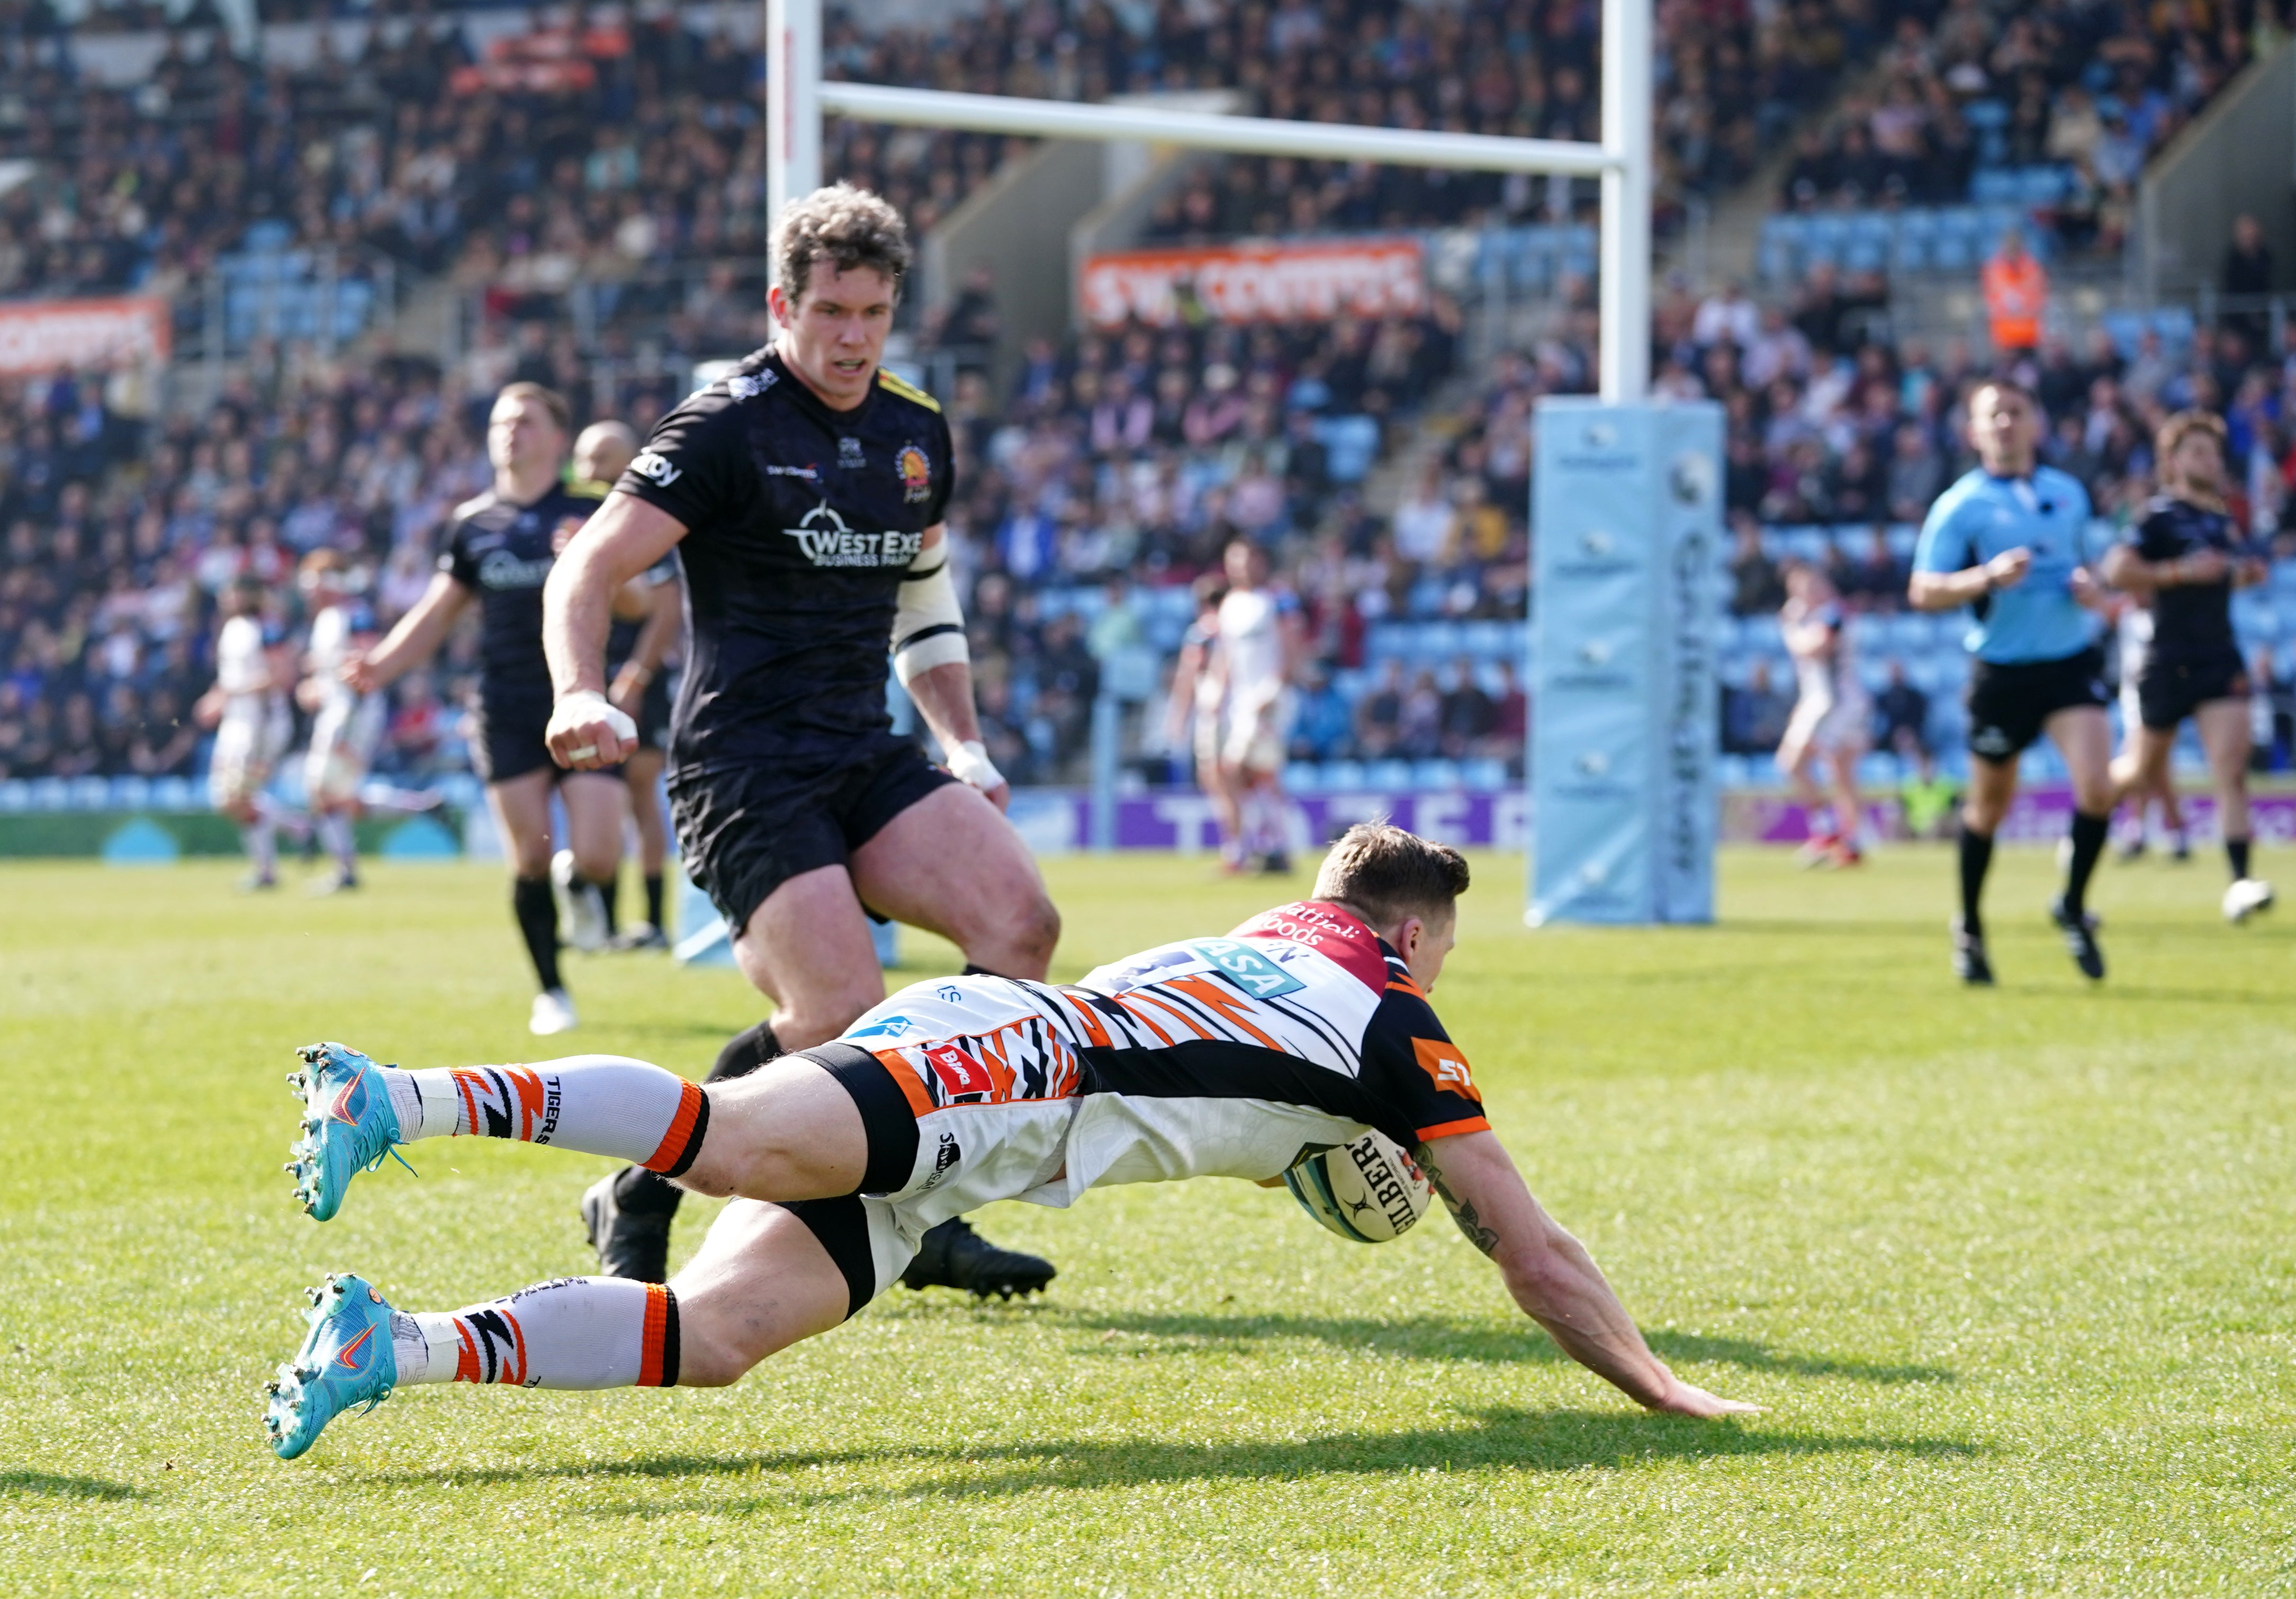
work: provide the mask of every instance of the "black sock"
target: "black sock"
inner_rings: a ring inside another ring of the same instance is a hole
[[[648,922],[658,930],[663,928],[663,875],[660,873],[647,873],[643,880]]]
[[[2084,912],[2086,890],[2110,835],[2111,814],[2095,815],[2076,811],[2070,824],[2071,852],[2063,896],[2066,909],[2076,916]]]
[[[2238,881],[2247,879],[2250,874],[2251,840],[2247,838],[2227,838],[2224,843],[2233,879]]]
[[[1959,832],[1959,867],[1963,927],[1972,936],[1982,937],[1982,926],[1980,908],[1983,888],[1993,852],[1994,840],[1991,835],[1978,833],[1964,820]]]
[[[785,1052],[768,1019],[737,1035],[723,1048],[705,1082],[715,1082],[742,1078]]]
[[[562,987],[558,964],[558,939],[556,909],[552,886],[547,877],[531,878],[513,878],[512,898],[513,911],[542,988],[548,990]]]
[[[595,883],[603,904],[606,930],[610,938],[619,931],[619,870]]]

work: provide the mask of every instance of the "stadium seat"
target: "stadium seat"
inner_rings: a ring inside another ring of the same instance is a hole
[[[1363,789],[1365,785],[1365,772],[1361,763],[1349,759],[1324,763],[1323,778],[1327,793]]]
[[[1463,775],[1458,762],[1439,758],[1414,762],[1411,767],[1411,785],[1421,791],[1453,791],[1464,786]]]
[[[1462,763],[1463,780],[1469,789],[1486,791],[1499,790],[1511,786],[1505,762],[1491,758],[1480,758]]]
[[[154,808],[162,810],[187,810],[194,808],[198,797],[190,781],[180,776],[163,776],[153,781],[151,801]]]
[[[0,812],[20,812],[30,808],[32,803],[31,786],[27,781],[20,779],[0,780]]]
[[[1376,790],[1402,791],[1411,787],[1412,776],[1410,763],[1398,759],[1385,759],[1366,763],[1365,769],[1365,786]]]

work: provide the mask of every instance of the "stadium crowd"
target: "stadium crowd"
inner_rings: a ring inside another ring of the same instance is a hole
[[[1800,209],[1958,205],[1970,201],[1980,168],[2057,170],[2033,217],[2064,248],[2116,254],[2127,234],[2143,164],[2286,24],[2282,10],[2267,0],[2159,4],[2054,0],[2007,8],[1954,0],[1941,7],[1898,5],[1878,59],[1878,86],[1849,96],[1824,123],[1803,130],[1784,179],[1784,203]]]
[[[37,91],[0,110],[0,146],[42,156],[47,176],[0,201],[0,292],[168,284],[258,217],[463,273],[488,294],[468,357],[447,371],[414,359],[328,359],[259,342],[216,406],[159,421],[126,373],[86,371],[0,386],[0,776],[183,774],[197,757],[184,713],[207,681],[215,596],[243,572],[274,585],[274,624],[292,627],[294,560],[333,546],[369,573],[386,624],[421,592],[446,512],[484,485],[483,411],[501,383],[530,379],[565,391],[579,422],[614,415],[644,430],[682,393],[692,362],[764,341],[760,285],[722,266],[676,290],[663,358],[635,363],[611,317],[586,344],[555,295],[568,283],[627,283],[632,306],[653,292],[628,266],[679,253],[754,260],[761,156],[753,57],[665,13],[586,42],[588,82],[542,91],[439,92],[487,57],[377,29],[361,57],[267,71],[170,47],[149,94],[120,94],[77,82],[17,9],[6,45]],[[1453,379],[1462,319],[1439,296],[1424,316],[1317,325],[1127,327],[1030,347],[1006,401],[968,369],[947,395],[962,487],[951,512],[991,753],[1020,782],[1077,777],[1103,665],[1133,644],[1169,650],[1187,616],[1182,593],[1236,533],[1263,544],[1300,603],[1310,646],[1294,753],[1312,759],[1520,758],[1528,707],[1499,659],[1382,650],[1383,623],[1503,623],[1526,614],[1530,405],[1591,387],[1593,311],[1579,302],[1463,398]],[[1735,613],[1774,611],[1781,529],[1834,529],[1816,552],[1856,607],[1882,613],[1898,604],[1912,521],[1969,459],[1956,407],[1980,365],[1967,347],[1880,338],[1881,282],[1819,266],[1791,299],[1673,293],[1658,308],[1658,390],[1724,403]],[[1264,111],[1546,133],[1595,66],[1588,9],[1519,3],[1443,9],[1284,1],[1211,18],[1176,4],[1136,37],[1103,6],[990,6],[958,37],[832,21],[829,59],[856,78],[1078,96],[1205,85],[1230,61]],[[2259,327],[2231,323],[2176,340],[2045,341],[2027,370],[2052,419],[2051,458],[2088,485],[2101,517],[2124,521],[2148,492],[2152,423],[2186,404],[2223,408],[2251,524],[2274,537],[2296,471],[2296,348],[2266,350]],[[1891,17],[1808,3],[1752,23],[1663,7],[1664,72],[1742,155],[1880,39]],[[1556,196],[1242,160],[1204,168],[1156,226],[1170,237],[1458,221],[1552,204]],[[905,203],[922,230],[1003,159],[995,143],[838,125],[829,166]],[[462,768],[467,640],[398,688],[380,769],[413,777]],[[1381,515],[1363,492],[1384,449],[1423,420],[1448,441]],[[976,289],[923,338],[961,344],[995,324],[994,298]],[[1895,17],[1893,83],[1922,39],[1960,37],[1959,5],[1934,23]],[[1970,87],[1961,56],[1934,51],[1940,83]],[[1685,164],[1718,182],[1740,168]]]

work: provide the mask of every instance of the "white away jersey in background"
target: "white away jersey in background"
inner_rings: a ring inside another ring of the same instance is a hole
[[[1266,589],[1230,591],[1221,602],[1218,612],[1218,635],[1225,657],[1229,706],[1253,715],[1274,702],[1284,687],[1283,651],[1280,623],[1283,603],[1276,594]]]

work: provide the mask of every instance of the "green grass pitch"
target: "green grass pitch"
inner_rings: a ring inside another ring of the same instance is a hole
[[[405,1307],[446,1308],[586,1265],[574,1201],[606,1161],[472,1141],[417,1147],[418,1179],[386,1166],[324,1227],[296,1212],[283,1175],[292,1045],[328,1036],[407,1064],[531,1058],[524,981],[497,871],[380,866],[357,898],[235,898],[223,865],[144,872],[19,863],[0,883],[0,1594],[31,1595],[1589,1594],[2254,1593],[2296,1588],[2296,922],[2221,925],[2218,865],[2106,866],[2099,892],[2113,978],[2087,991],[2040,917],[2052,869],[2040,851],[2005,851],[1993,891],[1998,992],[1963,993],[1946,971],[1947,855],[1907,847],[1849,874],[1799,875],[1777,855],[1726,855],[1719,927],[1656,931],[1524,931],[1520,860],[1485,856],[1437,1002],[1536,1193],[1595,1250],[1662,1354],[1694,1381],[1769,1408],[1734,1424],[1653,1419],[1559,1356],[1439,1218],[1390,1246],[1354,1248],[1324,1234],[1282,1193],[1223,1182],[1104,1191],[1067,1213],[1004,1204],[977,1218],[991,1236],[1051,1255],[1062,1274],[1046,1299],[1010,1307],[901,1291],[727,1390],[568,1394],[413,1389],[283,1465],[264,1447],[257,1390],[297,1340],[299,1290],[330,1269],[358,1268]],[[1223,930],[1278,894],[1165,857],[1052,862],[1067,925],[1060,975],[1169,937]],[[622,955],[571,960],[585,1048],[636,1053],[695,1075],[757,1011],[737,976]],[[946,948],[912,936],[907,976],[952,970]],[[681,1255],[708,1215],[688,1207]]]

